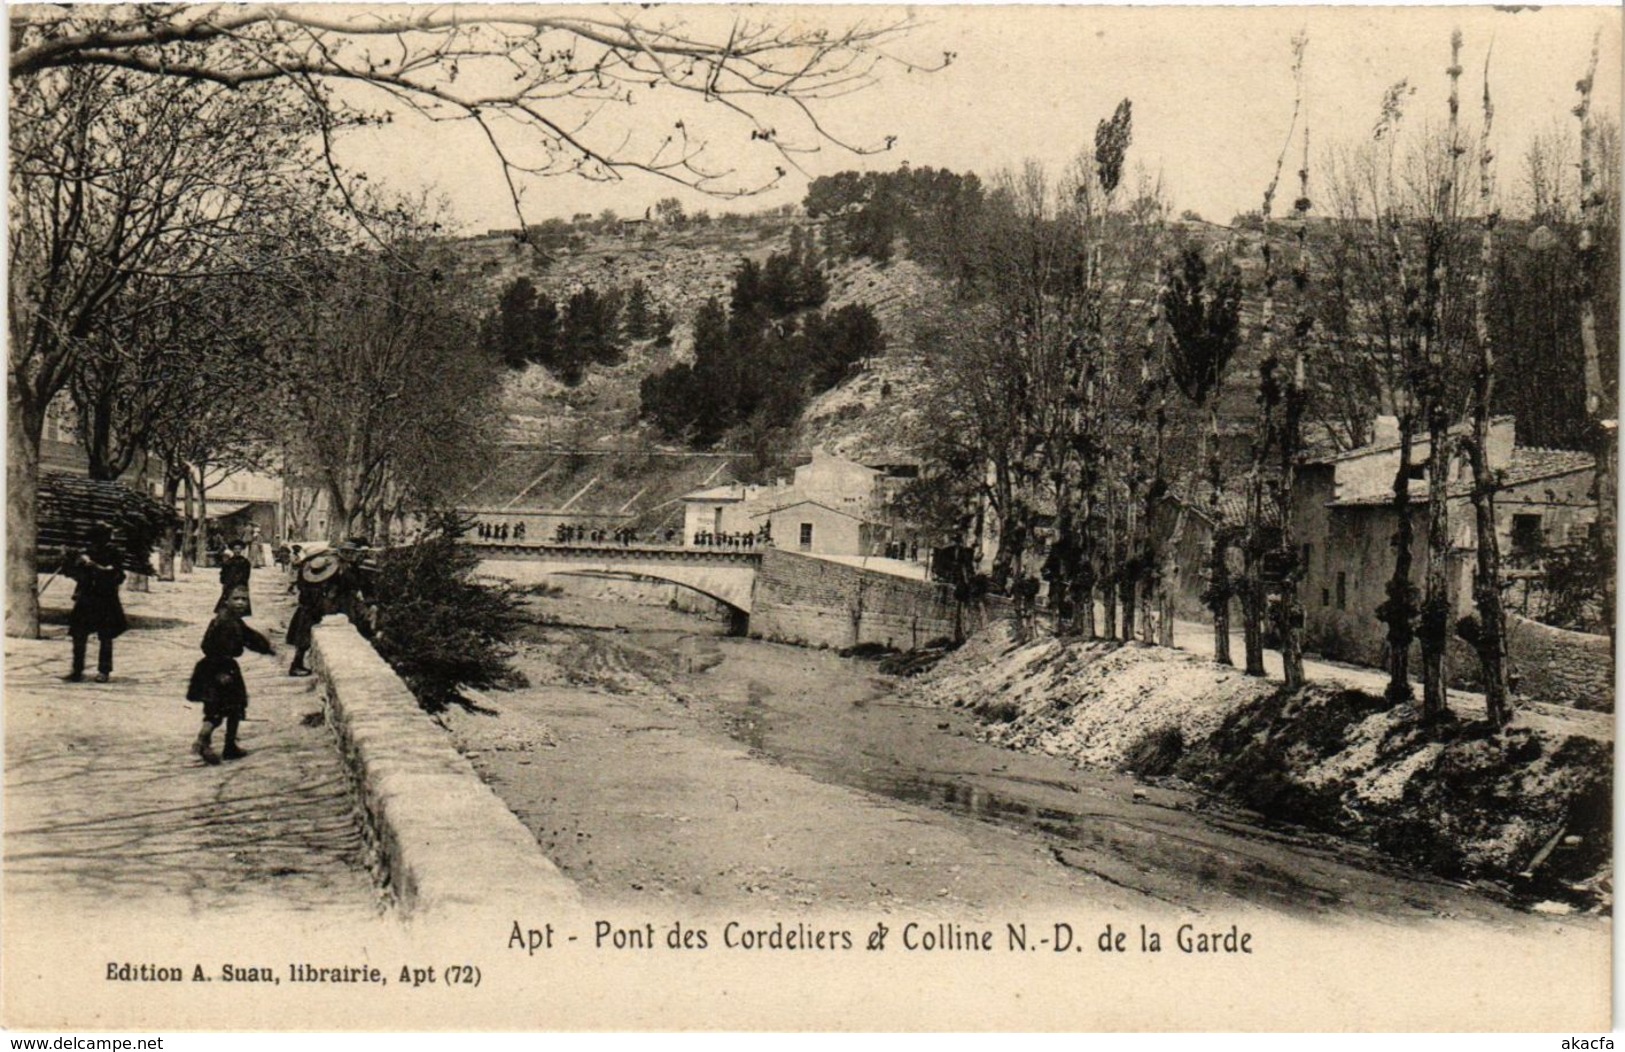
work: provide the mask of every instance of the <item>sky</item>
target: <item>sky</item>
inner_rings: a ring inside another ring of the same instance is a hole
[[[735,202],[716,200],[642,173],[608,185],[566,176],[537,181],[523,192],[526,221],[609,209],[635,216],[664,196],[678,196],[687,209],[749,211],[802,200],[809,178],[846,169],[892,170],[904,162],[989,175],[1032,158],[1056,173],[1092,142],[1094,126],[1125,97],[1133,100],[1133,141],[1128,161],[1160,176],[1174,206],[1220,222],[1259,205],[1292,122],[1292,36],[1307,32],[1304,120],[1311,134],[1313,171],[1328,144],[1368,141],[1386,88],[1404,78],[1417,90],[1407,107],[1409,125],[1445,121],[1450,31],[1464,32],[1463,119],[1476,125],[1485,60],[1489,53],[1500,183],[1507,192],[1516,188],[1523,149],[1537,131],[1578,127],[1571,114],[1594,32],[1603,31],[1597,109],[1619,113],[1621,20],[1617,7],[1576,6],[1539,9],[1320,7],[1199,8],[982,5],[978,6],[759,8],[750,13],[791,23],[831,24],[912,12],[919,24],[894,50],[926,62],[951,50],[957,58],[936,73],[887,71],[866,91],[823,104],[819,117],[843,138],[872,144],[896,136],[889,152],[861,157],[827,143],[771,192]],[[447,196],[457,219],[470,231],[517,226],[514,208],[490,149],[471,128],[402,118],[383,131],[353,134],[341,147],[340,159],[406,191],[430,185]],[[667,96],[603,119],[618,134],[661,134],[675,113]],[[744,138],[743,126],[721,120],[716,106],[696,115],[712,129],[720,160]],[[722,17],[718,9],[676,6],[659,12],[701,22]],[[1295,171],[1301,141],[1295,139],[1286,172]]]

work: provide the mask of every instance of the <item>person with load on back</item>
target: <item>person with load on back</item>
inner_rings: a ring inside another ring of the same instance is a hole
[[[63,678],[70,682],[82,681],[86,662],[88,637],[96,633],[99,643],[97,683],[108,682],[113,666],[113,640],[127,630],[128,624],[118,593],[126,572],[121,568],[122,552],[112,543],[113,529],[107,522],[96,522],[88,531],[89,544],[83,552],[69,552],[61,572],[76,582],[68,631],[72,642],[71,672]]]

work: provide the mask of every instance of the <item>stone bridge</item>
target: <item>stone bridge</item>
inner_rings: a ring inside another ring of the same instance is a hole
[[[535,581],[554,573],[653,578],[679,584],[724,603],[732,611],[731,633],[799,645],[845,647],[869,642],[907,650],[941,637],[962,638],[1002,611],[997,604],[981,601],[958,602],[947,585],[901,577],[769,547],[747,550],[638,545],[470,541],[486,572],[518,581]]]
[[[753,609],[756,581],[762,558],[760,551],[641,545],[627,546],[612,544],[564,544],[541,542],[495,542],[469,541],[479,552],[486,571],[502,576],[520,577],[563,573],[654,578],[680,584],[724,603],[747,619]],[[507,571],[502,564],[523,564],[523,571],[518,565]]]

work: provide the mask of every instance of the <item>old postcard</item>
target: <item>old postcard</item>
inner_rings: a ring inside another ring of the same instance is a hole
[[[322,6],[11,7],[2,1024],[11,1031],[1608,1031],[1611,1027],[1622,18],[1617,7]]]

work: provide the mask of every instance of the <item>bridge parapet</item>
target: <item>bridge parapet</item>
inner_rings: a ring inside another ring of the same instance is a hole
[[[476,541],[469,545],[477,550],[488,572],[518,580],[560,573],[656,578],[680,584],[726,604],[741,614],[740,631],[753,607],[756,580],[762,557],[760,552],[701,549],[672,546],[643,546],[562,544],[542,542],[500,542]]]
[[[479,550],[484,559],[578,559],[586,561],[599,561],[607,557],[635,561],[728,564],[758,566],[762,558],[761,550],[710,548],[698,548],[685,546],[558,543],[472,540],[464,542]]]

